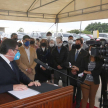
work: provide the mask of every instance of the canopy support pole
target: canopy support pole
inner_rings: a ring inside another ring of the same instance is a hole
[[[56,38],[58,35],[58,23],[56,23]]]
[[[56,26],[56,38],[58,35],[58,25],[59,19],[57,14],[56,16],[55,22]]]
[[[82,21],[80,23],[80,34],[81,36],[81,31]]]

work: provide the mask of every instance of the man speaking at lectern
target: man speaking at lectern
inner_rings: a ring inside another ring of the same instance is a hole
[[[13,60],[18,60],[20,57],[20,52],[18,50],[18,45],[16,41],[11,39],[7,39],[3,41],[0,47],[0,93],[6,92],[12,90],[18,91],[22,90],[26,90],[27,88],[26,84],[27,85],[30,86],[36,85],[34,86],[40,86],[40,83],[38,82],[32,82],[32,80],[31,80],[22,72],[21,71],[18,67],[15,61]]]

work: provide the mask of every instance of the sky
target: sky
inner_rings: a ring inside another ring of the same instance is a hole
[[[22,21],[14,21],[4,20],[0,20],[0,27],[6,27],[5,31],[6,33],[10,33],[17,32],[17,31],[19,28],[23,28],[25,33],[29,33],[35,31],[48,32],[46,31],[56,32],[56,25],[54,23],[50,23],[34,22],[30,22],[24,21],[26,22]],[[80,29],[80,23],[81,25],[81,30],[84,30],[87,25],[95,22],[108,23],[108,19],[99,19],[101,20],[96,20],[82,21],[82,25],[81,22],[76,22],[60,23],[58,25],[58,32],[60,32],[61,28],[63,32],[66,32],[70,30],[76,29]],[[53,26],[53,27],[50,26],[54,25]]]

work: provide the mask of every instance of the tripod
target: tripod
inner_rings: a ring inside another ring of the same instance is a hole
[[[107,95],[107,77],[108,73],[107,70],[103,69],[102,70],[102,71],[100,75],[101,77],[101,83],[102,81],[101,89],[101,93],[100,104],[100,108],[103,106],[103,108],[108,108],[108,104],[107,106],[108,102]]]

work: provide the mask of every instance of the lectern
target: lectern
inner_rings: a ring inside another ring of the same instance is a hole
[[[63,87],[58,89],[43,93],[30,97],[23,99],[19,100],[14,97],[11,95],[7,93],[4,93],[0,94],[0,108],[72,108],[73,98],[73,86],[66,86],[68,87]]]

